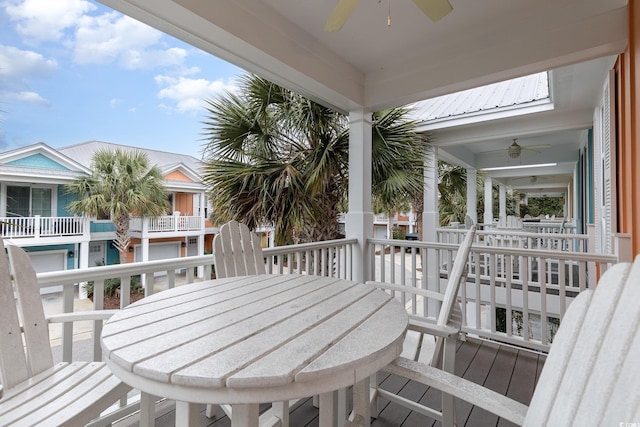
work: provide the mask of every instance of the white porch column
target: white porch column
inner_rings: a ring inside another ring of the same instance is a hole
[[[501,218],[505,218],[507,217],[506,208],[506,186],[502,184],[499,184],[499,217]]]
[[[371,265],[365,240],[373,236],[373,215],[371,203],[372,121],[372,113],[362,110],[349,112],[349,182],[348,187],[349,209],[346,215],[346,235],[350,238],[358,238],[358,243],[353,253],[353,280],[360,282],[369,279],[371,272]]]
[[[492,183],[492,177],[485,177],[484,184],[484,218],[483,222],[486,224],[491,224],[493,221]]]
[[[79,263],[77,259],[76,261],[80,269],[84,269],[89,267],[89,251],[90,241],[83,241],[78,244],[78,250],[75,258],[79,258]],[[79,283],[79,298],[84,299],[88,298],[86,286],[86,282],[81,282],[83,283]]]
[[[204,234],[201,234],[197,239],[197,247],[199,257],[204,255],[205,247],[205,238]],[[198,266],[197,269],[196,273],[198,278],[203,278],[204,276],[204,266]]]
[[[199,216],[204,219],[206,220],[205,209],[206,211],[206,201],[205,194],[206,193],[203,192],[199,193]]]
[[[428,146],[425,151],[424,185],[423,228],[423,241],[430,242],[438,242],[437,229],[439,225],[438,198],[438,191],[437,187],[438,179],[438,148],[433,146]],[[440,286],[439,268],[427,268],[427,289],[441,293]],[[439,303],[430,299],[427,308],[428,311],[427,316],[437,316],[439,308]],[[431,250],[427,252],[427,266],[438,266],[438,258],[436,252]]]
[[[141,256],[141,262],[145,262],[149,261],[149,237],[142,237],[141,240],[140,252]],[[141,285],[146,289],[147,286],[146,275],[142,273],[141,278]],[[135,250],[134,252],[134,263],[135,261]],[[146,222],[146,219],[142,220]]]
[[[423,240],[429,242],[437,242],[437,229],[439,225],[438,198],[438,192],[437,188],[438,180],[438,148],[433,146],[428,146],[425,152],[424,187],[423,226]]]
[[[477,192],[476,188],[477,178],[477,170],[473,168],[466,168],[467,176],[467,187],[466,191],[467,211],[467,215],[477,224],[478,219],[477,216]]]
[[[149,261],[149,238],[145,237],[144,236],[141,240],[141,253],[142,259],[140,261],[145,262]]]

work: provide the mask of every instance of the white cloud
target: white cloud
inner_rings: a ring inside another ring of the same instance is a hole
[[[120,58],[120,62],[123,67],[128,69],[147,68],[154,68],[158,66],[162,66],[173,65],[177,66],[182,64],[187,54],[186,50],[179,48],[171,48],[164,50],[135,50],[133,49],[123,52]]]
[[[51,76],[56,70],[58,66],[56,60],[45,59],[44,56],[36,52],[26,50],[22,50],[12,46],[0,45],[0,78],[5,78],[17,80],[25,80],[29,78],[36,77],[42,78]]]
[[[79,64],[87,64],[91,63],[102,64],[116,63],[126,69],[154,68],[160,66],[181,66],[187,55],[186,49],[176,48],[165,48],[161,45],[162,33],[138,21],[114,11],[95,15],[89,14],[98,8],[88,0],[7,0],[2,3],[18,34],[22,35],[26,42],[30,43],[47,41],[52,42],[62,42],[65,47],[70,49],[73,61]]]
[[[19,101],[42,105],[44,106],[48,106],[51,104],[47,100],[37,93],[32,91],[21,91],[19,92],[11,92],[4,95],[8,98],[6,99],[11,99]]]
[[[35,78],[45,79],[51,76],[57,70],[58,65],[55,60],[47,59],[42,55],[33,51],[23,50],[10,46],[0,45],[0,83],[1,93],[3,98],[43,105],[48,105],[48,102],[42,96],[35,92],[29,90],[28,82]]]
[[[87,0],[9,0],[6,7],[6,12],[10,19],[16,23],[16,31],[28,40],[39,41],[56,41],[63,38],[64,30],[74,25],[83,15],[97,8]]]
[[[153,68],[160,66],[172,66],[181,65],[187,55],[186,50],[179,48],[160,49],[156,47],[159,43],[163,34],[158,31],[133,19],[115,12],[95,16],[84,16],[78,21],[74,39],[74,46],[73,59],[77,64],[96,63],[103,64],[115,62],[128,69]]]
[[[203,99],[212,97],[225,91],[229,91],[233,92],[238,88],[231,82],[225,82],[222,80],[209,81],[201,78],[197,79],[182,77],[175,77],[164,75],[160,75],[155,78],[157,84],[162,88],[158,93],[158,98],[172,100],[175,104],[174,110],[181,112],[190,112],[201,111],[203,104]],[[161,108],[168,109],[165,104],[161,104]]]

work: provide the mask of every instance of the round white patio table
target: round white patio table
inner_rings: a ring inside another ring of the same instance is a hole
[[[358,383],[356,395],[368,392],[368,377],[388,364],[400,354],[408,320],[406,311],[396,299],[370,286],[336,278],[294,275],[257,275],[206,281],[173,288],[145,298],[129,306],[109,319],[103,327],[101,342],[107,363],[117,377],[144,393],[141,425],[154,423],[148,395],[165,397],[176,401],[176,425],[198,425],[200,404],[232,404],[232,426],[258,426],[258,404],[320,395],[320,426],[336,424],[334,408],[323,408],[333,391]],[[355,402],[356,412],[368,422],[368,398],[362,397]]]

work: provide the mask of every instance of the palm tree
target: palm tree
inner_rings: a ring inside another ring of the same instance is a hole
[[[448,225],[452,222],[458,222],[463,223],[467,211],[466,206],[467,178],[466,169],[462,167],[452,165],[443,161],[439,161],[438,165],[439,173],[438,185],[439,199],[439,206],[440,225],[444,226]],[[479,188],[477,184],[476,188]]]
[[[348,120],[344,115],[314,102],[255,75],[247,75],[240,79],[238,95],[230,93],[208,102],[204,133],[206,142],[203,152],[206,164],[203,179],[208,186],[216,218],[219,222],[234,219],[246,223],[251,229],[263,224],[274,224],[277,245],[304,240],[320,241],[337,237],[340,206],[345,203],[348,175]],[[389,204],[389,195],[393,190],[398,200],[415,191],[416,181],[422,183],[422,157],[425,141],[414,132],[414,123],[407,120],[407,109],[392,109],[373,114],[373,194]]]
[[[118,149],[113,150],[106,149],[95,151],[92,160],[92,176],[80,178],[65,186],[65,191],[78,197],[66,207],[72,212],[93,217],[109,217],[116,227],[116,237],[114,243],[119,252],[121,263],[126,263],[126,254],[130,244],[129,229],[130,216],[156,217],[165,213],[169,207],[160,170],[156,167],[150,167],[148,158],[145,153],[137,150],[129,151]]]

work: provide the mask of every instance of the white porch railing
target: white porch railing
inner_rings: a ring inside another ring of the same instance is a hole
[[[563,222],[562,220],[546,221],[542,221],[538,222],[526,220],[522,222],[523,231],[535,233],[575,233],[575,225],[570,222]],[[482,229],[487,230],[496,229],[498,222],[488,223],[480,224]]]
[[[41,273],[37,275],[40,287],[63,286],[62,304],[61,311],[65,313],[74,312],[74,284],[93,281],[94,293],[93,307],[100,311],[103,307],[104,282],[108,279],[120,278],[121,288],[128,289],[133,276],[145,275],[145,296],[153,294],[154,272],[166,272],[169,289],[176,284],[176,271],[186,271],[186,282],[190,283],[196,280],[195,271],[198,267],[204,267],[204,278],[211,277],[213,259],[211,255],[199,256],[87,268],[81,269]],[[353,269],[353,246],[357,243],[357,239],[341,239],[329,241],[264,249],[263,253],[266,259],[268,272],[283,274],[309,274],[350,279]],[[70,361],[72,357],[73,324],[64,324],[62,332],[63,360]],[[99,338],[103,323],[99,321],[93,323],[93,356],[96,361],[102,360]],[[121,292],[121,308],[129,305],[129,292]]]
[[[588,244],[589,236],[580,234],[543,233],[531,232],[527,229],[517,230],[490,229],[486,230],[477,231],[474,240],[475,244],[490,246],[511,247],[546,250],[557,251],[588,252]],[[442,243],[460,243],[464,239],[464,235],[466,231],[464,228],[439,228],[437,231],[438,241]]]
[[[87,218],[81,217],[47,217],[35,216],[33,217],[6,217],[0,218],[0,232],[3,237],[8,238],[37,238],[46,237],[75,236],[82,235],[88,232],[89,222]]]
[[[151,233],[173,232],[188,231],[197,231],[204,230],[204,219],[199,216],[186,216],[171,215],[154,218],[150,218],[134,217],[130,219],[130,231],[137,232],[145,232],[145,221],[146,223],[146,232]]]
[[[467,333],[521,346],[544,351],[548,350],[554,331],[574,297],[589,287],[596,277],[618,260],[615,256],[585,253],[485,246],[475,244],[469,258],[467,283],[461,288],[460,298],[463,309],[463,330]],[[459,244],[453,243],[429,243],[416,241],[368,239],[372,270],[368,279],[415,287],[443,290]],[[128,289],[132,276],[145,274],[146,295],[153,294],[154,272],[166,272],[169,288],[175,285],[176,271],[186,271],[186,283],[194,281],[197,267],[203,267],[205,277],[211,277],[212,256],[202,256],[44,273],[37,274],[40,287],[63,285],[62,312],[72,312],[74,308],[74,284],[94,281],[94,307],[101,310],[104,279],[120,278],[123,288]],[[353,248],[357,241],[352,238],[331,241],[264,249],[268,272],[283,274],[312,274],[350,279],[353,269]],[[417,314],[435,315],[435,308],[408,298],[406,308]],[[68,324],[62,334],[64,360],[70,360],[73,331]],[[99,337],[102,325],[94,323],[94,358],[100,359]],[[121,303],[123,307],[129,304],[129,295],[124,291]]]
[[[460,299],[463,310],[463,330],[468,333],[520,346],[548,352],[553,336],[569,304],[578,293],[588,288],[597,274],[602,273],[618,260],[616,256],[587,253],[487,246],[475,244],[472,248],[468,263],[468,280],[460,289]],[[368,239],[372,267],[370,279],[406,286],[443,291],[458,247],[458,243],[432,243],[412,241]],[[412,298],[404,301],[410,312],[434,317],[438,308]]]

